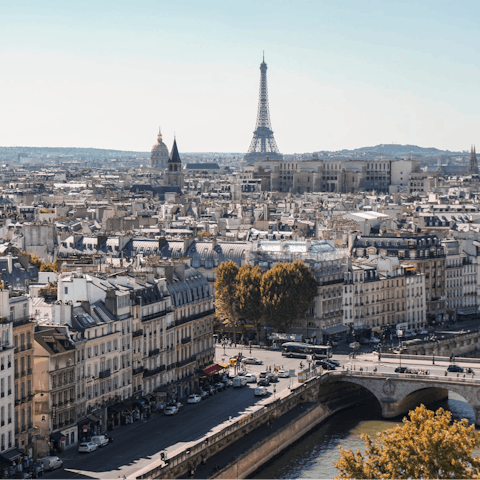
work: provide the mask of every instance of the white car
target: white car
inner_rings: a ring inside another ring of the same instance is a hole
[[[245,364],[250,364],[259,365],[263,364],[263,361],[255,358],[256,357],[245,357],[247,358],[243,358],[242,361]]]
[[[199,403],[201,400],[201,396],[200,396],[196,394],[193,394],[189,396],[187,400],[187,403],[192,403],[190,404]]]
[[[429,332],[426,330],[419,330],[418,333],[420,335],[428,335]]]
[[[94,442],[95,443],[100,447],[105,447],[109,442],[109,438],[105,435],[98,435],[91,437],[90,442]]]
[[[278,375],[279,378],[289,378],[289,371],[287,370],[279,370],[277,375]]]
[[[255,390],[254,395],[257,396],[264,396],[268,395],[268,391],[266,387],[262,386],[258,386],[260,387],[256,387]]]
[[[168,415],[168,416],[177,414],[179,410],[177,407],[178,406],[167,406],[164,411],[164,415]]]
[[[255,374],[250,373],[246,375],[245,376],[246,382],[249,383],[255,383],[257,382],[257,378]]]
[[[94,442],[81,442],[78,448],[78,452],[87,453],[89,453],[97,450],[98,448],[98,444]]]

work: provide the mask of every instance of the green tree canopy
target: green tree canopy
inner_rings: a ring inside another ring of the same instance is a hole
[[[475,425],[469,425],[466,419],[452,422],[451,413],[440,408],[435,413],[422,405],[409,413],[409,419],[405,417],[402,424],[377,434],[377,438],[373,440],[369,435],[363,433],[362,438],[365,442],[365,453],[358,450],[355,455],[350,449],[346,450],[339,447],[341,456],[334,466],[340,471],[339,478],[369,479],[373,478],[394,479],[421,478],[425,479],[450,478],[464,479],[469,478],[480,478],[480,458],[473,455],[473,450],[480,445],[480,434],[475,432]]]
[[[261,285],[263,273],[260,267],[246,264],[239,268],[236,280],[237,285],[236,290],[236,298],[237,302],[236,309],[240,318],[244,318],[255,325],[257,332],[257,338],[260,339],[260,329],[263,318],[263,305],[261,293]]]
[[[234,328],[234,338],[235,340],[236,327],[238,326],[237,299],[237,276],[239,268],[233,261],[223,262],[219,267],[216,268],[215,295],[215,303],[216,313],[223,318],[225,322],[226,322]]]
[[[296,261],[292,263],[278,263],[263,275],[261,286],[261,291],[264,308],[264,313],[267,324],[277,329],[284,329],[286,332],[294,321],[304,316],[317,294],[317,283],[310,270],[303,262]]]

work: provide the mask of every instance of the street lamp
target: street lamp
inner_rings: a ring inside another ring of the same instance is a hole
[[[252,348],[251,341],[249,341],[249,345],[250,355],[252,354]]]
[[[275,384],[273,390],[274,394],[274,398],[275,398],[276,392],[276,386]]]

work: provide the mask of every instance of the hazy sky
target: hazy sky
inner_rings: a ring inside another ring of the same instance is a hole
[[[284,153],[335,150],[387,143],[414,144],[453,150],[469,149],[472,143],[480,144],[479,1],[390,1],[335,1],[260,1],[105,0],[85,1],[0,0],[0,145],[91,147],[146,151],[155,143],[159,125],[170,150],[175,132],[180,152],[247,152],[256,120],[260,70],[263,49],[268,67],[269,102],[272,126],[279,149]]]

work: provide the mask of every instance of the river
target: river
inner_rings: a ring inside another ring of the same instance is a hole
[[[344,448],[350,448],[355,452],[358,448],[363,449],[363,442],[360,437],[363,432],[373,436],[377,432],[390,428],[401,422],[401,418],[393,420],[382,419],[380,409],[374,412],[371,406],[365,406],[343,411],[333,416],[264,467],[256,472],[251,478],[260,479],[311,479],[332,478],[339,474],[333,465],[339,458],[338,446],[340,445]],[[461,397],[453,393],[449,393],[449,398],[430,407],[434,409],[442,407],[451,411],[455,419],[467,418],[471,424],[475,422],[475,416],[472,407]]]

